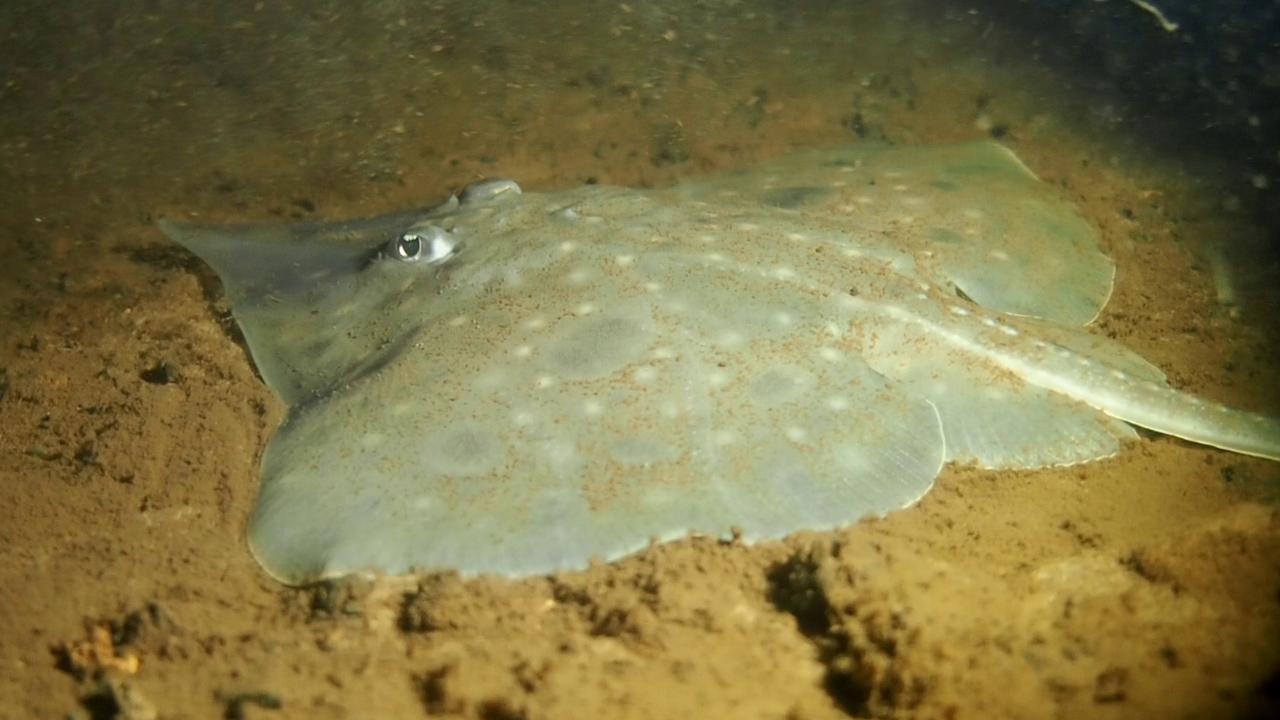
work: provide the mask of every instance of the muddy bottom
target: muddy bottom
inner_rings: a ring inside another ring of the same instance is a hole
[[[1091,95],[977,10],[910,4],[613,3],[376,5],[356,11],[339,2],[220,11],[162,2],[146,10],[104,3],[62,13],[14,10],[0,162],[0,312],[0,718],[593,718],[752,717],[791,718],[1214,718],[1280,714],[1280,465],[1147,434],[1113,458],[1078,466],[1016,473],[948,467],[920,504],[886,518],[751,546],[695,536],[583,571],[515,581],[440,573],[285,588],[261,573],[244,544],[262,449],[285,410],[257,378],[212,272],[153,227],[157,216],[235,220],[338,218],[430,203],[478,177],[507,176],[536,191],[596,182],[648,187],[781,155],[793,148],[864,140],[914,144],[997,136],[1094,222],[1118,268],[1115,295],[1095,327],[1164,368],[1174,386],[1250,410],[1280,413],[1275,343],[1277,268],[1255,252],[1267,235],[1239,211],[1235,171],[1192,147],[1175,153],[1118,99]]]

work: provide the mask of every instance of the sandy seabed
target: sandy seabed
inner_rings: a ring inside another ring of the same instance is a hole
[[[1096,223],[1119,270],[1114,297],[1095,327],[1162,366],[1175,386],[1251,410],[1280,412],[1274,337],[1276,267],[1248,253],[1266,233],[1232,209],[1232,169],[1154,136],[1149,125],[1045,63],[991,19],[938,4],[722,3],[423,4],[372,3],[358,13],[341,3],[261,4],[231,11],[158,1],[144,11],[108,2],[73,10],[13,10],[0,153],[0,311],[0,718],[678,718],[1202,718],[1263,716],[1280,712],[1280,467],[1150,434],[1113,458],[1072,468],[1002,473],[950,467],[919,505],[877,521],[752,546],[692,537],[580,572],[514,581],[443,573],[285,588],[262,574],[243,540],[262,448],[285,410],[257,378],[211,271],[156,230],[156,216],[249,220],[345,217],[425,204],[478,177],[508,176],[537,191],[591,182],[651,186],[781,155],[793,148],[866,140],[916,144],[998,136]]]

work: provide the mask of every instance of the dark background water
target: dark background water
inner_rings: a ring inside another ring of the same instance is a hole
[[[1280,2],[1269,0],[1158,0],[1152,4],[1176,29],[1168,30],[1159,18],[1128,0],[1056,0],[1050,3],[1030,0],[994,0],[961,4],[984,9],[990,18],[1018,29],[1034,56],[1059,68],[1065,81],[1092,88],[1105,97],[1113,98],[1114,121],[1141,133],[1144,126],[1172,152],[1214,153],[1231,159],[1240,200],[1266,214],[1269,222],[1279,221],[1276,190],[1280,167]]]
[[[630,12],[585,2],[538,3],[290,2],[196,4],[160,0],[54,4],[17,0],[1,7],[0,155],[6,195],[25,190],[25,180],[56,184],[95,174],[119,178],[134,166],[173,168],[172,147],[185,142],[188,157],[219,153],[220,146],[262,144],[326,173],[386,174],[407,160],[395,157],[400,140],[375,132],[390,124],[402,134],[449,130],[433,123],[443,104],[472,105],[477,114],[527,111],[553,119],[558,108],[539,104],[539,84],[579,83],[637,88],[682,68],[724,82],[759,61],[782,62],[796,85],[849,82],[854,57],[869,57],[857,47],[871,47],[883,57],[868,68],[888,67],[894,53],[931,53],[941,46],[969,43],[979,53],[988,37],[992,63],[1052,67],[1065,94],[1088,99],[1094,119],[1162,144],[1167,151],[1225,158],[1236,203],[1270,213],[1280,164],[1277,95],[1280,90],[1280,4],[1272,0],[1164,1],[1156,3],[1179,28],[1166,32],[1154,16],[1128,0],[985,0],[922,2],[638,2]],[[787,58],[768,59],[779,43],[800,43]],[[512,101],[500,108],[480,96],[498,94]],[[705,101],[719,102],[712,87]]]
[[[1153,437],[1111,462],[1017,474],[946,470],[934,492],[912,510],[822,536],[855,552],[825,590],[803,561],[777,566],[793,549],[672,543],[661,554],[546,583],[442,582],[434,591],[361,602],[358,589],[287,590],[261,575],[244,545],[244,524],[257,492],[257,457],[282,411],[254,376],[212,273],[156,230],[158,215],[239,220],[347,217],[426,204],[481,176],[509,176],[534,191],[592,182],[653,186],[781,155],[793,148],[863,141],[914,144],[998,137],[1098,228],[1119,272],[1112,302],[1094,327],[1163,367],[1176,387],[1263,412],[1280,407],[1274,358],[1280,270],[1276,263],[1280,2],[1156,0],[1177,31],[1129,0],[630,0],[261,1],[206,3],[172,0],[0,3],[0,642],[0,717],[58,717],[120,701],[121,693],[70,673],[59,651],[101,622],[144,661],[130,687],[172,716],[391,717],[454,711],[489,717],[730,716],[761,706],[792,717],[915,716],[1104,718],[1277,716],[1276,466]],[[767,596],[767,575],[799,599],[800,627]],[[869,605],[873,612],[828,617],[824,612]]]

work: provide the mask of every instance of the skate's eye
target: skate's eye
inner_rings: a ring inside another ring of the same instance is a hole
[[[425,228],[417,229],[400,234],[389,243],[388,254],[398,260],[408,262],[424,262],[430,264],[440,263],[452,256],[457,248],[457,241],[440,227],[430,226]]]

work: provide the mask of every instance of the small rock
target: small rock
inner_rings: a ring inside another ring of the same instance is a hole
[[[96,688],[81,699],[82,706],[90,712],[91,717],[109,717],[115,720],[156,720],[158,712],[154,704],[145,697],[134,685],[131,681],[115,673],[108,673],[99,678]]]
[[[179,377],[178,371],[176,365],[166,360],[161,360],[140,373],[140,378],[147,383],[160,385],[176,383]]]
[[[1117,667],[1109,667],[1096,677],[1093,698],[1096,703],[1114,703],[1123,701],[1126,697],[1129,674],[1128,669]]]
[[[269,692],[259,691],[255,692],[242,692],[224,695],[220,695],[220,699],[227,705],[223,717],[227,720],[244,720],[246,707],[252,705],[263,709],[276,710],[283,708],[283,703],[279,697]]]

